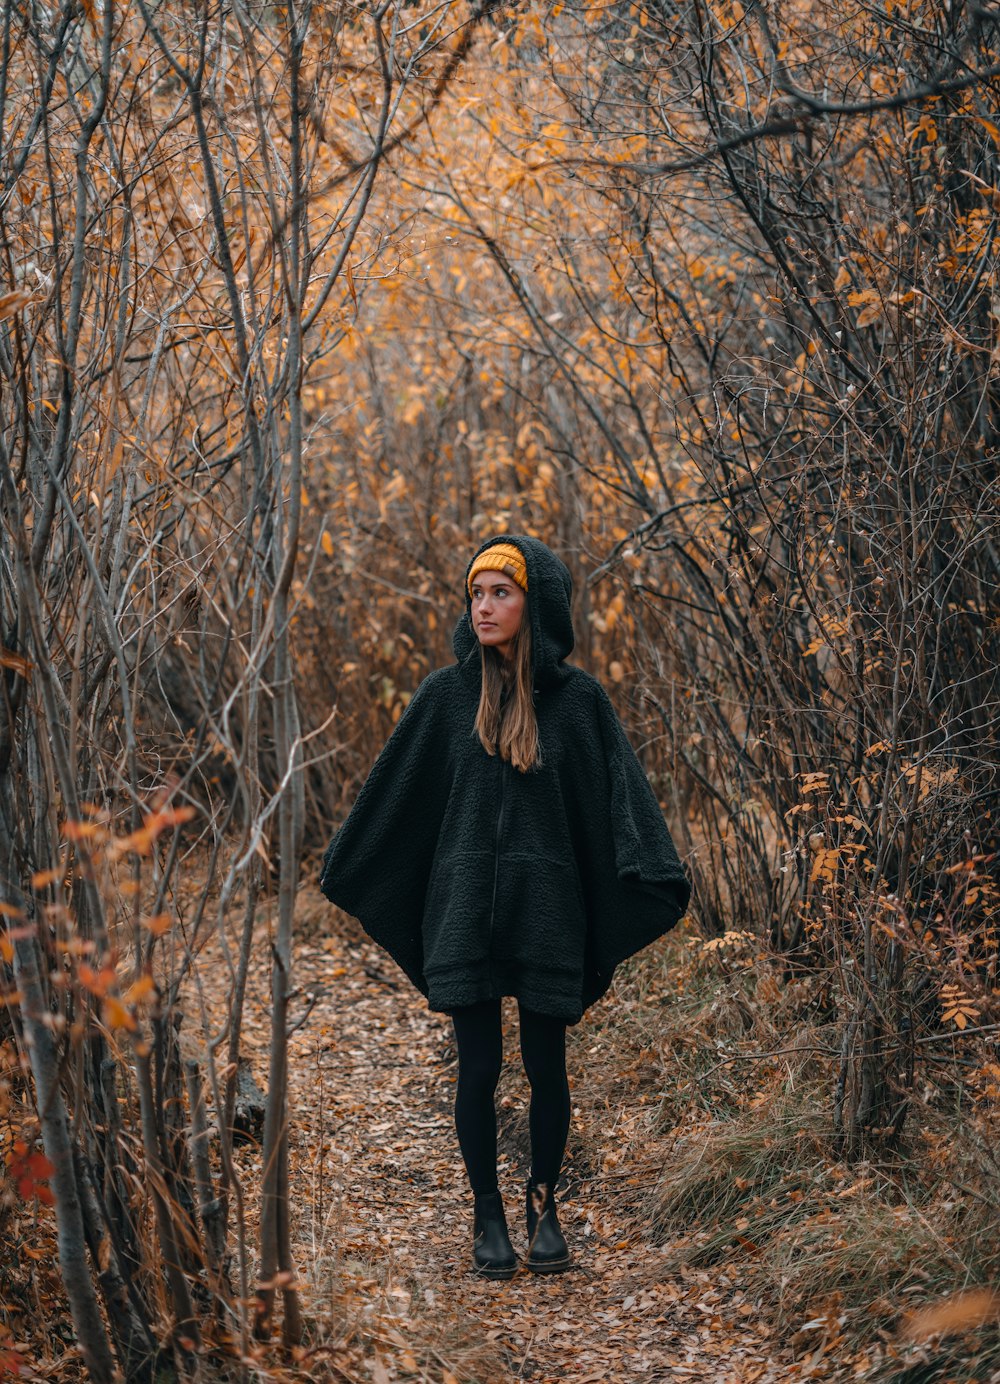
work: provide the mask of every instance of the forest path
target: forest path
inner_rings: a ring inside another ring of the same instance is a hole
[[[471,1203],[452,1125],[455,1061],[449,1021],[433,1013],[380,950],[350,920],[342,921],[316,891],[306,888],[300,893],[296,977],[298,1010],[314,1005],[292,1040],[291,1107],[291,1182],[298,1272],[307,1316],[327,1343],[316,1355],[317,1376],[372,1381],[433,1380],[446,1384],[566,1381],[570,1384],[631,1384],[691,1380],[715,1384],[750,1384],[809,1377],[771,1338],[737,1284],[703,1271],[679,1276],[662,1268],[666,1249],[653,1244],[642,1208],[659,1166],[643,1128],[653,1133],[653,1107],[641,1089],[642,1048],[609,1095],[608,1074],[587,1080],[604,1061],[603,1030],[588,1019],[570,1033],[569,1064],[574,1114],[559,1213],[575,1260],[571,1272],[547,1277],[521,1271],[508,1283],[477,1280],[471,1272]],[[515,1249],[523,1251],[527,1087],[517,1052],[516,1012],[505,1007],[505,1069],[501,1084],[500,1180]],[[248,1045],[256,1066],[265,1071],[267,1028],[267,967],[260,966],[248,999]],[[318,1368],[321,1358],[336,1366],[331,1377]]]

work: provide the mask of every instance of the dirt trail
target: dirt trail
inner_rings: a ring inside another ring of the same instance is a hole
[[[737,1284],[703,1272],[680,1277],[663,1269],[665,1250],[651,1243],[640,1207],[658,1168],[641,1136],[653,1110],[627,1073],[613,1101],[591,1090],[585,1073],[596,1061],[601,1034],[588,1019],[571,1033],[569,1062],[575,1112],[560,1215],[576,1261],[572,1272],[546,1278],[521,1272],[509,1283],[483,1282],[470,1274],[471,1204],[452,1126],[455,1063],[448,1020],[428,1012],[424,1001],[353,923],[342,924],[318,893],[306,889],[300,900],[301,940],[295,955],[300,1007],[314,1006],[292,1040],[292,1212],[306,1311],[328,1340],[314,1360],[330,1362],[334,1378],[368,1380],[434,1379],[446,1384],[565,1381],[577,1384],[687,1380],[748,1384],[806,1377],[772,1341]],[[524,1247],[523,1197],[527,1092],[513,1030],[504,1042],[507,1059],[501,1090],[500,1180],[516,1250]],[[266,1051],[266,966],[259,966],[250,998],[249,1049],[263,1076]],[[647,1163],[634,1162],[645,1147]]]

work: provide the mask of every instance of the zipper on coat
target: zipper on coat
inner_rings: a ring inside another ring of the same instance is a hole
[[[499,872],[501,835],[503,822],[506,775],[504,762],[498,755],[500,770],[500,788],[494,847],[495,856],[494,863],[494,875],[488,933],[488,960],[491,983],[493,978],[493,942],[494,924]]]

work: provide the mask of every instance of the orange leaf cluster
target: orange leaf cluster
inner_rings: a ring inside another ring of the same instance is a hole
[[[142,827],[125,837],[115,839],[112,843],[111,850],[112,856],[116,858],[127,853],[142,855],[149,854],[160,835],[172,828],[177,827],[191,820],[197,814],[192,806],[179,807],[162,807],[148,814],[144,818]]]
[[[55,1170],[52,1164],[41,1151],[31,1149],[25,1141],[19,1140],[12,1145],[5,1158],[9,1175],[15,1183],[20,1197],[27,1201],[33,1198],[46,1205],[54,1205],[54,1196],[47,1182]]]

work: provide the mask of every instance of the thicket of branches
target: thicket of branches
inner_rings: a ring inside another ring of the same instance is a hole
[[[369,11],[330,7],[77,5],[3,8],[0,122],[4,131],[0,372],[0,605],[3,708],[0,718],[0,865],[9,1070],[31,1073],[41,1147],[22,1140],[7,1150],[7,1165],[21,1189],[39,1186],[55,1203],[60,1271],[85,1367],[94,1381],[167,1379],[189,1372],[203,1349],[249,1359],[251,1334],[267,1336],[279,1289],[287,1344],[302,1335],[289,1238],[287,1070],[294,902],[304,833],[304,743],[291,649],[308,572],[300,558],[308,446],[302,380],[335,349],[353,312],[350,258],[385,151],[431,111],[476,29],[466,10],[446,8],[423,18],[391,3]],[[270,1050],[256,1270],[231,1143],[250,941],[264,887],[273,907]],[[225,1021],[210,1022],[197,953],[213,928],[227,946]]]
[[[285,1062],[293,1009],[293,909],[303,847],[324,841],[422,674],[444,659],[469,549],[497,528],[537,532],[566,556],[577,578],[578,657],[612,685],[692,870],[701,926],[763,936],[836,1027],[840,1051],[828,1093],[831,1133],[850,1154],[900,1137],[924,1055],[947,1034],[996,1023],[997,491],[998,30],[987,8],[928,0],[855,9],[795,3],[772,15],[732,2],[470,11],[460,5],[3,8],[0,354],[0,895],[10,1080],[30,1080],[44,1160],[19,1144],[7,1163],[54,1196],[65,1290],[91,1378],[170,1379],[206,1348],[246,1355],[283,1293],[285,1341],[302,1334],[290,1255]],[[263,897],[274,900],[273,1009],[259,1253],[253,1257],[231,1140],[250,941]],[[225,1024],[210,1024],[197,951],[211,930],[230,948]]]
[[[813,974],[817,1006],[838,1018],[841,1055],[829,1094],[839,1144],[855,1152],[900,1135],[921,1057],[940,1027],[990,1025],[996,971],[997,631],[997,218],[997,23],[978,6],[863,6],[847,21],[834,6],[784,7],[779,17],[732,6],[565,8],[547,24],[501,30],[490,49],[509,108],[469,82],[461,125],[437,136],[398,177],[428,236],[362,355],[370,381],[362,426],[350,435],[354,491],[338,503],[350,552],[377,553],[381,581],[392,566],[441,612],[440,559],[473,530],[523,526],[547,535],[576,558],[583,657],[626,693],[622,703],[695,873],[697,917],[709,931],[750,930],[787,958],[788,972]],[[381,675],[388,699],[413,659],[409,623]],[[395,595],[352,628],[384,630]],[[386,332],[401,303],[407,313],[404,345]]]

